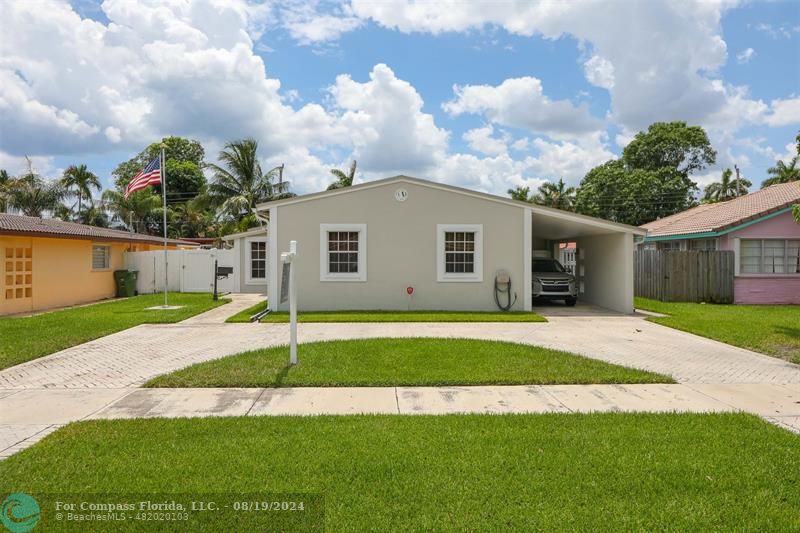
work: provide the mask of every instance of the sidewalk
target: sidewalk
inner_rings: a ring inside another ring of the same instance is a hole
[[[561,308],[546,309],[548,323],[413,323],[387,323],[299,324],[302,342],[375,337],[456,337],[504,340],[565,350],[608,362],[672,375],[680,385],[555,385],[551,386],[332,388],[236,389],[136,389],[151,378],[200,362],[250,350],[288,343],[288,324],[223,324],[226,318],[263,300],[263,295],[231,295],[234,301],[178,324],[142,325],[0,371],[0,458],[16,453],[67,423],[89,418],[172,417],[238,415],[284,415],[374,413],[409,414],[581,412],[596,411],[671,411],[694,412],[741,410],[753,413],[786,428],[800,433],[800,366],[648,322],[637,316],[627,316],[584,308],[572,311]]]
[[[313,387],[266,389],[259,388],[157,389],[109,389],[0,391],[0,458],[4,458],[31,445],[63,425],[76,420],[175,417],[317,415],[377,414],[434,415],[465,413],[503,414],[507,413],[596,412],[749,412],[796,433],[800,433],[800,389],[792,385],[755,384],[649,384],[641,385],[472,386],[468,387],[350,387],[328,388]]]

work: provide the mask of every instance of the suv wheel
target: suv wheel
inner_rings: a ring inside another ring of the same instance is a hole
[[[575,298],[568,298],[564,300],[566,305],[571,307],[576,305],[577,299]]]

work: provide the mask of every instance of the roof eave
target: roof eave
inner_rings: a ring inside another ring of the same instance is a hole
[[[266,233],[268,230],[267,226],[256,228],[246,231],[227,235],[220,238],[226,241],[249,236],[253,235],[257,235],[261,233]]]
[[[122,242],[136,244],[163,244],[163,240],[156,237],[151,239],[141,238],[127,238],[121,237],[76,235],[53,232],[14,230],[9,230],[1,229],[0,236],[4,235],[30,237],[33,238],[47,238],[77,240],[82,240],[98,242]],[[168,239],[167,244],[187,246],[198,246],[198,244],[193,242]]]
[[[256,206],[256,211],[266,211],[273,207],[280,207],[310,201],[324,197],[330,197],[362,190],[366,190],[392,183],[408,183],[436,189],[444,190],[517,207],[530,209],[535,213],[545,214],[565,218],[575,219],[614,231],[622,231],[636,235],[643,236],[647,235],[647,230],[638,227],[571,212],[512,199],[455,186],[403,175],[391,177],[355,185],[345,188],[317,192],[306,195],[263,203]]]
[[[741,219],[735,223],[725,225],[715,228],[710,228],[706,230],[698,232],[681,233],[647,236],[645,240],[649,242],[671,240],[686,239],[707,238],[720,236],[749,226],[788,212],[792,210],[792,204],[778,209],[766,212],[757,216]]]

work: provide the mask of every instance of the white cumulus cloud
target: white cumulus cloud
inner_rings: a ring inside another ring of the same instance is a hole
[[[533,132],[542,133],[554,136],[572,137],[594,132],[602,128],[602,121],[592,116],[585,104],[575,105],[567,100],[552,100],[544,94],[541,80],[531,77],[505,79],[499,86],[481,85],[454,86],[455,98],[443,105],[443,109],[450,114],[456,116],[466,113],[481,114],[491,121],[502,125],[528,129]]]
[[[584,70],[586,79],[593,85],[610,90],[613,89],[615,81],[614,74],[614,68],[611,62],[600,56],[595,55],[584,63]]]
[[[489,125],[484,127],[472,129],[465,132],[462,137],[468,144],[471,149],[486,155],[496,156],[507,153],[507,139],[502,139],[494,137],[494,130],[493,126]]]
[[[746,48],[737,54],[736,59],[739,64],[744,64],[749,63],[752,58],[756,55],[754,48]]]

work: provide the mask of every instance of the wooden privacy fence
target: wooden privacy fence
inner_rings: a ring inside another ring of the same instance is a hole
[[[734,251],[673,251],[639,250],[634,252],[634,273],[635,295],[667,302],[697,302],[732,303],[734,295]]]

